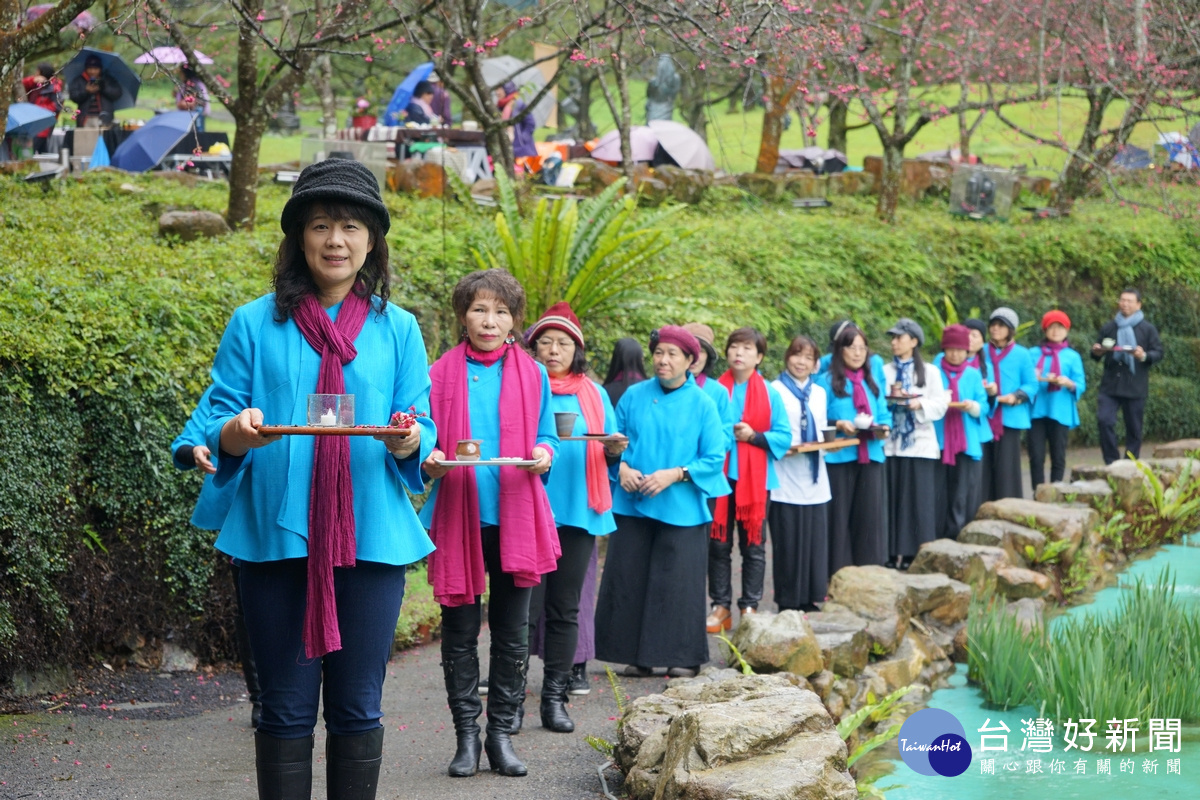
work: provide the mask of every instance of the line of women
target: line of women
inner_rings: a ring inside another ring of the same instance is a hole
[[[731,626],[733,530],[745,564],[738,608],[751,615],[762,601],[766,538],[773,539],[777,605],[806,609],[823,599],[829,574],[847,564],[900,563],[933,537],[955,534],[981,498],[1013,491],[1020,430],[1031,428],[1031,453],[1049,444],[1055,480],[1083,381],[1081,359],[1064,344],[1069,319],[1054,311],[1043,320],[1047,340],[1033,355],[1012,344],[1016,315],[998,308],[986,328],[990,341],[976,348],[969,328],[951,325],[943,334],[943,354],[926,366],[920,354],[925,334],[909,319],[893,327],[891,364],[870,353],[865,334],[849,320],[834,326],[827,360],[806,336],[790,342],[778,380],[762,377],[767,340],[752,328],[737,329],[725,341],[726,372],[714,379],[715,337],[707,325],[662,326],[649,339],[652,373],[646,380],[637,343],[621,342],[603,387],[587,378],[586,333],[567,303],[554,305],[521,336],[526,304],[523,287],[504,269],[473,272],[456,285],[451,301],[462,340],[428,369],[423,340],[413,315],[389,302],[388,215],[373,174],[356,162],[324,161],[304,169],[280,218],[284,234],[275,267],[273,292],[235,310],[216,354],[204,420],[193,420],[197,441],[176,440],[176,449],[210,470],[218,549],[232,558],[260,689],[255,748],[259,798],[309,798],[317,710],[324,709],[328,798],[364,800],[375,797],[382,757],[382,687],[405,585],[406,566],[427,557],[429,578],[442,611],[442,667],[457,744],[448,774],[473,776],[485,754],[491,770],[510,777],[528,773],[511,740],[522,726],[532,631],[545,666],[539,712],[545,729],[569,732],[568,693],[587,691],[580,665],[590,657],[626,664],[627,675],[693,675],[708,658],[707,630]],[[380,424],[401,412],[416,413],[408,436],[264,436],[261,426],[305,423],[307,394],[354,394],[358,421]],[[485,595],[491,639],[485,727],[478,647]],[[788,455],[794,446],[822,442],[831,427],[860,441],[844,449]],[[595,595],[596,539],[610,536],[594,612],[581,612]],[[519,460],[513,464],[462,464],[459,443],[474,443],[480,460]],[[408,496],[431,491],[418,517]],[[571,425],[560,432],[555,415],[574,415]]]

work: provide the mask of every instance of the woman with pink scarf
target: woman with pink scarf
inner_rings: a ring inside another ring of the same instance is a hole
[[[528,770],[514,752],[510,738],[523,697],[528,654],[527,627],[531,592],[546,574],[554,571],[562,551],[543,481],[559,446],[550,404],[551,391],[547,373],[517,341],[512,331],[521,329],[526,303],[524,290],[512,275],[501,268],[474,272],[460,280],[452,294],[452,306],[462,329],[462,342],[444,355],[431,367],[431,412],[438,429],[438,443],[422,465],[435,486],[420,515],[437,549],[428,559],[429,578],[442,611],[442,659],[445,683],[458,746],[447,773],[452,777],[474,776],[483,750],[493,771],[509,776],[525,776]],[[480,597],[488,587],[491,645],[486,740],[481,746],[477,719],[483,710],[479,690],[478,637],[481,625]],[[462,440],[474,440],[477,459],[517,458],[534,462],[524,466],[449,467],[444,464]]]

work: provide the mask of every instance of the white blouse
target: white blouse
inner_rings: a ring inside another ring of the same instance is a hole
[[[916,425],[911,437],[908,448],[902,449],[899,429],[901,412],[893,407],[893,422],[889,438],[884,442],[885,456],[890,457],[911,457],[937,459],[941,456],[933,421],[942,420],[947,412],[951,396],[944,385],[940,369],[927,362],[924,366],[925,374],[925,387],[917,387],[914,380],[912,393],[920,395],[921,407],[914,412]],[[884,372],[887,394],[891,394],[891,387],[897,380],[897,371],[893,361],[884,363]]]
[[[823,453],[818,453],[818,480],[813,483],[809,456],[805,454],[786,456],[775,463],[775,469],[780,488],[770,490],[771,501],[799,505],[815,505],[829,502],[831,498],[830,485]],[[791,426],[793,445],[800,444],[802,439],[803,421],[800,402],[778,379],[771,383],[780,395]],[[809,395],[809,407],[814,417],[819,439],[823,438],[821,431],[827,426],[827,398],[825,390],[819,385],[813,385]],[[811,378],[801,385],[802,389],[811,382]]]

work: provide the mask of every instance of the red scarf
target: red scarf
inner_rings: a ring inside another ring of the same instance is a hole
[[[431,413],[441,443],[451,444],[471,437],[467,356],[487,366],[508,355],[502,377],[499,450],[502,454],[530,456],[537,440],[541,402],[541,374],[535,361],[522,348],[510,344],[483,354],[463,342],[445,354],[431,368]],[[428,571],[435,598],[443,606],[473,605],[486,588],[477,487],[474,468],[453,468],[441,479],[429,533],[437,549],[428,556]],[[499,525],[501,567],[520,589],[539,584],[541,575],[555,571],[561,550],[549,501],[540,477],[510,465],[499,468]]]
[[[1001,383],[1000,363],[1013,349],[1015,342],[1010,341],[1002,350],[998,351],[989,342],[986,347],[993,368],[994,382],[997,388],[997,398],[1004,393]],[[998,441],[1003,435],[1003,414],[1004,408],[1003,404],[997,402],[990,421],[990,426],[993,433],[993,438]]]
[[[314,463],[310,487],[306,604],[303,631],[306,655],[310,660],[341,649],[333,576],[333,567],[354,567],[356,562],[356,544],[349,439],[343,436],[314,437]],[[356,357],[357,351],[353,344],[364,324],[370,308],[369,301],[352,291],[343,301],[334,323],[314,295],[306,295],[292,316],[308,344],[322,356],[315,392],[321,394],[345,394],[344,366]]]
[[[1042,354],[1037,364],[1037,370],[1040,376],[1044,377],[1043,368],[1044,363],[1047,357],[1051,358],[1050,374],[1061,375],[1059,353],[1068,346],[1066,340],[1056,343],[1044,341],[1040,348]],[[1048,391],[1059,391],[1062,387],[1055,383],[1051,383],[1048,387]]]
[[[589,433],[594,434],[604,434],[605,413],[602,399],[595,384],[582,374],[570,374],[561,378],[549,377],[552,395],[576,395]],[[586,480],[589,507],[600,515],[612,509],[612,498],[603,443],[589,441],[586,446]]]
[[[958,454],[964,452],[967,447],[965,432],[964,412],[957,409],[949,409],[944,417],[943,428],[943,448],[941,460],[943,464],[952,465],[956,464]],[[957,402],[961,400],[958,385],[961,377],[967,367],[966,362],[958,365],[953,365],[943,358],[940,366],[948,379],[952,402]]]
[[[874,412],[867,394],[864,384],[864,369],[855,370],[845,369],[845,378],[852,384],[852,400],[856,413],[868,414],[873,416]],[[870,462],[869,447],[869,441],[867,435],[860,435],[857,450],[857,463],[865,464]]]
[[[735,488],[735,518],[746,530],[748,543],[756,545],[762,543],[762,528],[766,515],[767,499],[768,455],[765,450],[748,442],[737,441],[736,445],[739,473]],[[741,419],[758,433],[771,429],[771,407],[766,382],[756,370],[747,381],[745,408]],[[711,538],[721,542],[728,541],[728,496],[717,497],[711,534]],[[732,395],[735,382],[732,371],[726,371],[718,380]],[[730,454],[726,455],[725,470],[727,475]]]

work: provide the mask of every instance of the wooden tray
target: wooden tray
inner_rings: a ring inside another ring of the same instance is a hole
[[[537,459],[511,460],[481,459],[474,461],[444,460],[434,460],[439,465],[445,467],[484,467],[507,466],[531,466],[538,463]]]
[[[601,442],[626,441],[627,437],[622,434],[586,434],[581,436],[571,436],[559,437],[561,441],[582,441],[593,442],[591,441]]]
[[[952,401],[948,403],[948,409],[958,410],[963,411],[967,409],[968,401]]]
[[[789,456],[813,452],[841,449],[846,447],[857,446],[861,441],[857,438],[840,438],[835,440],[802,444],[792,446],[785,455]]]
[[[904,403],[910,400],[916,399],[920,399],[923,395],[913,395],[909,396],[895,395],[888,395],[884,397],[888,402],[897,403]]]
[[[266,436],[285,435],[344,436],[395,436],[406,437],[411,434],[411,429],[385,426],[364,426],[342,427],[296,425],[263,425],[258,428],[259,433]]]

